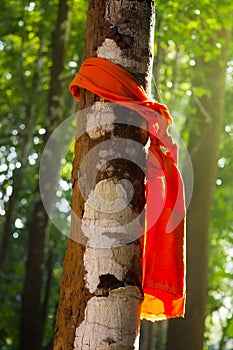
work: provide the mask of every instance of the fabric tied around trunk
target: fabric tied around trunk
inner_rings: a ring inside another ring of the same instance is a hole
[[[84,62],[70,85],[70,90],[75,98],[79,99],[80,88],[88,90],[104,99],[117,103],[135,111],[147,121],[150,143],[146,166],[146,216],[144,242],[143,269],[143,286],[144,298],[141,309],[141,317],[152,321],[169,318],[184,316],[185,304],[185,210],[183,182],[177,166],[177,147],[168,131],[168,127],[172,124],[172,119],[166,106],[155,101],[149,99],[144,89],[130,73],[118,65],[102,58],[88,58]]]

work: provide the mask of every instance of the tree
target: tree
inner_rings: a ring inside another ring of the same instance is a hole
[[[42,300],[43,272],[44,255],[46,239],[46,234],[48,227],[48,216],[43,206],[42,200],[39,194],[39,184],[37,181],[36,188],[36,201],[29,227],[29,242],[25,281],[23,293],[22,305],[20,343],[20,349],[24,350],[29,349],[41,349],[42,345],[43,328],[44,324],[43,321],[45,317],[42,312],[46,312],[47,304],[47,300],[46,296],[43,304]],[[46,120],[46,125],[47,133],[44,138],[45,142],[62,119],[63,90],[64,86],[64,68],[66,47],[67,45],[69,23],[68,19],[69,9],[68,5],[66,1],[59,1],[58,10],[57,25],[54,33],[53,42],[53,64],[51,70],[51,77],[50,88],[48,98],[48,117]],[[55,165],[53,175],[48,179],[48,188],[53,194],[58,169]],[[54,148],[54,154],[49,154],[51,166],[56,164],[58,154]],[[45,175],[48,169],[42,169]]]
[[[43,16],[41,9],[41,2],[31,2],[27,7],[25,2],[17,3],[17,1],[2,1],[1,41],[1,82],[4,92],[1,97],[1,125],[5,125],[1,137],[1,163],[4,168],[1,178],[1,218],[1,242],[0,263],[3,274],[1,272],[1,296],[0,300],[2,320],[0,328],[1,345],[8,349],[10,346],[18,348],[19,329],[18,329],[21,300],[20,296],[23,282],[25,249],[27,220],[31,213],[30,209],[35,201],[32,195],[34,188],[35,165],[38,150],[41,146],[39,132],[44,110],[41,102],[46,94],[47,63],[50,59],[50,50],[47,51],[47,57],[44,56],[53,26],[53,17],[54,6],[49,7],[43,6],[47,16]],[[50,23],[46,17],[50,17]]]
[[[212,349],[219,342],[219,348],[227,348],[233,336],[232,331],[233,331],[232,306],[232,285],[231,262],[231,255],[230,251],[232,247],[232,230],[233,212],[226,209],[231,206],[232,170],[231,154],[232,134],[232,128],[230,120],[232,105],[232,74],[230,68],[231,64],[232,50],[231,52],[227,70],[226,79],[227,85],[225,102],[224,125],[224,129],[221,136],[220,151],[218,162],[218,170],[214,200],[212,208],[212,216],[210,232],[210,244],[208,284],[208,298],[206,316],[206,342],[209,349]]]
[[[187,143],[190,136],[196,130],[196,142],[200,137],[200,135],[204,135],[209,123],[204,124],[199,128],[196,122],[197,109],[197,103],[204,114],[208,104],[204,104],[204,109],[200,104],[201,96],[210,94],[217,77],[214,72],[212,80],[201,78],[203,65],[199,62],[204,60],[206,66],[211,67],[211,60],[224,65],[220,57],[229,40],[221,39],[221,33],[215,34],[222,29],[231,30],[231,22],[232,4],[227,0],[220,4],[214,1],[206,1],[198,4],[188,0],[182,2],[174,1],[165,4],[162,0],[157,2],[157,13],[160,18],[160,33],[156,32],[156,41],[160,46],[156,53],[161,52],[161,47],[164,53],[161,57],[160,64],[161,65],[159,86],[163,100],[171,107],[176,127],[180,127],[184,139]],[[226,314],[222,312],[222,309],[231,308],[225,301],[230,298],[226,288],[229,288],[229,276],[225,271],[228,267],[227,256],[231,232],[230,225],[231,220],[227,209],[229,181],[222,180],[222,176],[217,181],[216,196],[218,192],[218,199],[212,207],[212,222],[208,237],[211,242],[211,250],[209,250],[209,269],[211,273],[208,277],[209,287],[209,297],[206,312],[205,346],[209,349],[210,343],[217,342],[216,333],[220,336],[221,330],[220,324],[216,325],[216,317],[218,313],[224,328],[226,321]],[[221,173],[226,171],[230,168],[229,155],[226,157],[227,146],[218,164]],[[192,244],[192,256],[199,256],[205,251]],[[184,336],[187,337],[187,329],[183,328],[182,336],[177,336],[177,347],[181,346]],[[174,324],[174,328],[186,322],[186,320],[168,321]],[[175,348],[176,342],[170,333],[170,348]],[[210,135],[211,141],[209,147],[213,146],[213,152],[217,144],[213,141],[213,135]],[[228,63],[228,78],[231,74],[231,56]],[[200,166],[196,172],[195,177],[203,176]],[[197,328],[190,325],[191,338]],[[196,320],[195,325],[203,322],[203,314],[199,313],[200,323]],[[229,121],[224,125],[230,130]],[[221,135],[225,139],[229,131]],[[197,305],[202,304],[202,295]],[[198,193],[203,195],[203,188]],[[224,82],[221,88],[221,94],[224,87]],[[228,100],[228,111],[231,105]],[[225,119],[229,120],[226,111]],[[189,257],[187,269],[189,273]],[[191,279],[191,272],[187,278]],[[206,265],[208,259],[204,258]],[[208,113],[212,116],[212,110]],[[222,306],[221,313],[218,311]],[[229,312],[227,318],[232,314]],[[187,344],[186,348],[192,346]],[[225,74],[222,73],[222,80]],[[189,230],[187,236],[189,240]],[[216,332],[216,327],[220,329]],[[208,341],[209,336],[212,340]],[[212,104],[215,104],[214,98]]]
[[[214,39],[210,37],[209,42],[210,47],[215,41],[224,43],[221,50],[218,60],[214,59],[206,53],[196,59],[196,70],[202,72],[195,75],[193,90],[196,106],[196,110],[189,140],[189,149],[192,160],[194,172],[194,189],[192,199],[187,218],[187,257],[188,261],[187,270],[187,308],[186,315],[184,320],[169,320],[167,350],[175,349],[179,350],[188,349],[199,350],[203,349],[205,312],[207,292],[208,245],[208,238],[211,208],[214,190],[214,185],[216,178],[219,143],[222,128],[225,86],[225,75],[230,43],[230,29],[223,29],[215,32]],[[201,96],[195,95],[195,88],[200,86],[204,88],[204,92]],[[174,346],[174,339],[177,340]]]
[[[35,94],[34,96],[31,90],[29,93],[30,97],[30,101],[27,106],[26,113],[27,114],[26,121],[26,130],[22,138],[20,139],[18,147],[22,149],[22,156],[20,160],[21,167],[15,171],[13,177],[13,181],[14,187],[7,206],[6,214],[2,232],[2,237],[0,249],[0,270],[2,274],[4,271],[4,267],[7,256],[12,230],[13,223],[15,219],[18,200],[19,195],[20,185],[22,181],[23,175],[24,170],[26,166],[28,156],[32,146],[32,142],[33,134],[30,132],[35,122],[36,107],[35,102]],[[39,47],[38,54],[38,58],[35,64],[35,69],[33,79],[33,85],[37,93],[38,88],[40,73],[41,59],[43,47],[43,43],[41,40]]]
[[[93,139],[87,132],[76,141],[72,180],[73,184],[73,190],[72,209],[74,213],[72,225],[75,229],[68,241],[60,292],[60,301],[57,314],[54,349],[134,349],[139,329],[139,315],[142,298],[141,285],[141,267],[142,245],[141,239],[136,239],[126,245],[106,248],[86,246],[80,243],[80,237],[85,234],[78,223],[75,228],[75,214],[84,224],[85,220],[91,224],[95,233],[100,220],[104,228],[104,221],[112,218],[106,212],[101,214],[91,210],[95,204],[95,196],[105,194],[105,200],[111,202],[111,196],[115,196],[118,191],[125,192],[123,182],[116,183],[124,177],[133,184],[134,193],[128,215],[131,219],[141,212],[145,204],[144,191],[144,175],[141,169],[123,159],[112,159],[108,164],[105,172],[100,170],[93,191],[87,194],[88,199],[85,203],[79,188],[78,169],[85,156],[100,143],[115,138],[130,138],[145,145],[147,138],[146,133],[128,125],[121,126],[117,124],[117,114],[122,113],[122,108],[113,108],[108,103],[104,103],[88,91],[81,91],[80,104],[80,110],[89,107],[93,116],[108,113],[110,128],[100,128],[101,132],[95,131]],[[153,15],[154,9],[153,1],[98,1],[90,0],[88,9],[85,54],[85,58],[92,57],[99,57],[107,59],[124,67],[137,78],[140,83],[150,92],[150,73],[152,62]],[[87,163],[84,174],[86,183],[96,161],[98,155],[94,152],[93,158]],[[122,226],[121,212],[114,216]],[[92,221],[91,214],[98,219]],[[143,222],[139,231],[143,233]],[[101,208],[101,202],[96,204]]]

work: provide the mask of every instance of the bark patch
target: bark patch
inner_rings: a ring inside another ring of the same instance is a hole
[[[97,288],[102,289],[107,289],[109,290],[116,289],[124,287],[124,283],[116,278],[114,275],[110,274],[107,274],[99,276],[100,283],[98,284]]]
[[[107,24],[106,23],[103,29],[103,36],[100,43],[98,43],[98,46],[101,46],[102,42],[104,42],[105,38],[108,38],[114,40],[117,45],[120,49],[129,49],[133,46],[134,40],[132,36],[131,35],[121,34],[118,30],[117,26],[112,27],[111,25]]]

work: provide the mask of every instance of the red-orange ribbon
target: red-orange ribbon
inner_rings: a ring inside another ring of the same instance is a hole
[[[177,167],[177,147],[167,129],[172,123],[172,119],[166,106],[157,102],[149,99],[144,89],[132,75],[120,66],[101,58],[88,58],[83,64],[70,85],[70,90],[76,99],[79,99],[79,89],[84,88],[101,97],[128,107],[137,111],[148,123],[148,129],[150,137],[150,146],[147,160],[146,205],[146,226],[143,263],[143,283],[144,299],[141,310],[141,318],[145,318],[153,321],[159,319],[184,316],[185,298],[185,210],[182,178]]]

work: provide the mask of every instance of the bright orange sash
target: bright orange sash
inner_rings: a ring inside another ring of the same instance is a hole
[[[146,225],[143,265],[143,283],[144,299],[141,310],[141,317],[152,321],[172,317],[184,316],[185,298],[185,211],[182,179],[177,168],[177,146],[173,141],[167,130],[172,123],[172,119],[166,106],[155,101],[150,100],[143,88],[133,76],[120,66],[101,58],[88,58],[82,65],[79,72],[70,85],[70,90],[76,99],[79,99],[79,89],[84,88],[101,97],[128,107],[137,111],[148,123],[148,129],[150,137],[150,146],[147,160],[146,205]]]

